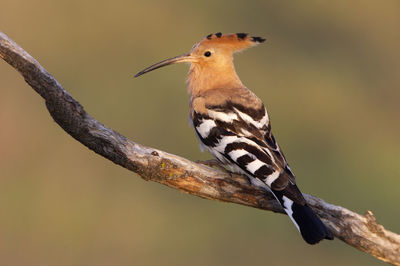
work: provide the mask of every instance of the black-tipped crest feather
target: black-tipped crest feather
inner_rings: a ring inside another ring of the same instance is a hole
[[[238,39],[242,39],[242,40],[246,38],[248,34],[246,33],[236,33],[236,34],[238,38]]]
[[[261,37],[251,37],[251,40],[254,42],[262,43],[266,41],[267,40]]]

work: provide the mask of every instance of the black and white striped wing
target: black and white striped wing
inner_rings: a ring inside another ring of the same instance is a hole
[[[264,107],[258,109],[245,108],[239,105],[228,102],[223,106],[207,106],[208,114],[199,114],[194,111],[193,120],[193,124],[198,137],[203,145],[218,159],[223,163],[227,163],[238,169],[249,177],[259,179],[269,187],[277,190],[281,190],[285,188],[289,181],[294,182],[294,178],[290,171],[284,158],[270,131],[269,120],[268,115]]]

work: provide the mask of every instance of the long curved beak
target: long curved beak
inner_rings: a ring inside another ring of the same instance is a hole
[[[184,62],[194,62],[195,58],[189,53],[190,54],[185,54],[171,58],[164,60],[158,63],[152,65],[146,68],[135,75],[134,77],[138,77],[146,73],[151,71],[168,65]]]

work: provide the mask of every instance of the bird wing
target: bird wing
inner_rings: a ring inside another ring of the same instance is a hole
[[[221,105],[206,105],[206,112],[198,113],[194,110],[192,114],[194,128],[200,140],[213,155],[221,161],[237,166],[248,176],[259,179],[273,189],[279,191],[285,189],[289,183],[295,184],[294,176],[289,167],[284,156],[271,133],[271,129],[267,112],[264,106],[257,108],[245,107],[241,104],[230,101],[226,101]]]

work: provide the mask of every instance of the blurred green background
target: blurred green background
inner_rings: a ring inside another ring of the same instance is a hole
[[[209,1],[107,1],[1,0],[0,28],[30,53],[98,120],[135,141],[195,160],[212,158],[208,154],[199,152],[197,140],[187,122],[188,98],[184,83],[188,69],[185,65],[170,66],[134,80],[133,74],[155,62],[187,51],[205,35],[215,32],[246,32],[267,38],[269,42],[235,56],[236,68],[243,82],[263,100],[270,113],[274,132],[289,161],[303,191],[361,213],[371,210],[386,228],[400,233],[399,191],[400,163],[400,89],[400,1]],[[8,64],[0,61],[0,265],[304,265],[377,265],[384,264],[338,240],[324,242],[315,246],[307,246],[287,217],[242,206],[200,199],[152,182],[145,182],[134,174],[98,156],[70,137],[55,124],[47,112],[43,101]]]

